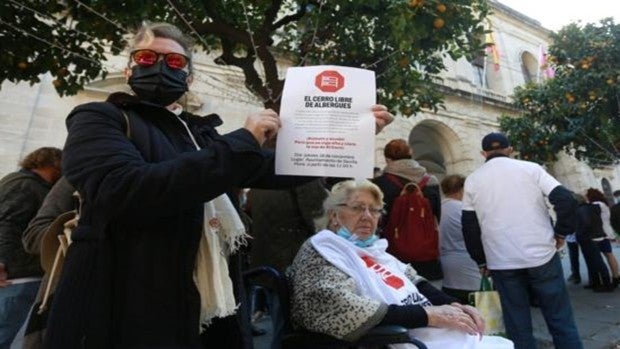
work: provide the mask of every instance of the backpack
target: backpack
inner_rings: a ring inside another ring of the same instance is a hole
[[[387,178],[401,188],[400,195],[394,200],[391,210],[388,214],[387,223],[382,233],[383,237],[389,241],[387,251],[403,262],[417,262],[436,261],[439,256],[437,223],[433,214],[429,200],[421,193],[431,176],[425,175],[419,183],[410,182],[403,185],[397,176],[386,174]]]

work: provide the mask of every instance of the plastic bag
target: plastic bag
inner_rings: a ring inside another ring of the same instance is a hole
[[[499,293],[495,290],[489,277],[483,276],[481,280],[480,290],[469,295],[472,304],[480,313],[485,320],[486,327],[485,330],[485,335],[496,335],[505,336],[505,328],[503,318],[503,313],[500,300]]]

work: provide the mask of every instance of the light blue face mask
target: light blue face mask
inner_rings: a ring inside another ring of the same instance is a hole
[[[346,227],[342,226],[337,232],[337,235],[346,239],[354,243],[357,247],[365,248],[370,246],[380,238],[375,234],[371,235],[371,236],[364,240],[359,239],[358,235],[353,235]]]

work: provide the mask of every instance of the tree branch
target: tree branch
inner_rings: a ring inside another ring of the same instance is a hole
[[[272,27],[272,23],[274,22],[277,15],[280,10],[281,4],[282,4],[282,0],[273,0],[271,5],[265,12],[265,18],[261,30],[265,32],[269,32],[273,29]]]
[[[226,38],[233,42],[237,42],[251,47],[251,41],[246,31],[240,30],[229,24],[223,21],[219,20],[215,20],[211,22],[196,24],[194,28],[200,35],[209,34],[215,35],[221,39]]]
[[[306,11],[305,6],[301,6],[296,13],[284,17],[278,21],[274,23],[271,27],[271,30],[275,30],[287,24],[297,21],[302,18],[306,15]]]

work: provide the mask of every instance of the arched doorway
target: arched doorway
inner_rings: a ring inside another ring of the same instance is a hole
[[[448,174],[459,173],[464,173],[464,166],[466,158],[463,146],[459,136],[448,126],[440,121],[432,120],[424,120],[417,125],[411,130],[408,141],[413,150],[413,155],[414,159],[427,169],[428,172],[436,176],[440,180]]]
[[[521,54],[521,65],[523,77],[525,83],[537,82],[538,78],[538,69],[539,65],[534,55],[526,51]]]

